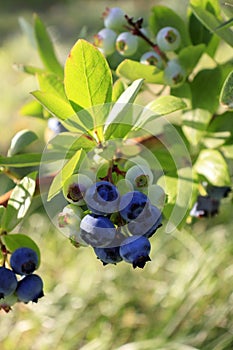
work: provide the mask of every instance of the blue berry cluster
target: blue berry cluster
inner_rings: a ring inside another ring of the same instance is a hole
[[[12,252],[10,259],[9,268],[4,265],[0,267],[0,307],[6,311],[10,310],[12,305],[16,302],[20,302],[27,303],[31,301],[37,303],[38,299],[44,296],[43,289],[43,282],[40,276],[33,273],[38,267],[39,262],[37,253],[33,249],[26,247],[21,247]]]
[[[205,190],[207,194],[203,195],[198,195],[197,200],[192,209],[190,213],[190,216],[198,218],[207,217],[212,217],[219,213],[219,209],[221,204],[221,199],[226,198],[231,191],[231,188],[228,186],[218,186],[208,185]]]
[[[58,225],[67,234],[71,241],[76,246],[91,246],[98,258],[102,261],[103,265],[110,264],[118,264],[121,260],[131,264],[134,268],[138,267],[143,268],[150,259],[149,255],[151,247],[149,239],[157,230],[162,224],[162,216],[161,211],[155,204],[152,197],[150,200],[150,190],[155,186],[160,187],[153,184],[153,175],[150,169],[145,167],[136,165],[130,168],[124,175],[124,180],[127,185],[123,194],[118,185],[106,179],[99,180],[90,184],[91,180],[87,181],[86,176],[81,174],[74,174],[65,183],[63,189],[63,194],[69,203],[58,216]]]
[[[134,60],[138,61],[143,64],[155,66],[158,70],[164,70],[164,84],[171,86],[177,86],[184,82],[186,75],[185,69],[182,66],[176,56],[176,52],[180,49],[182,42],[180,33],[175,27],[167,26],[160,29],[154,38],[150,33],[148,28],[142,26],[143,21],[142,18],[136,21],[128,17],[121,8],[114,7],[112,8],[107,8],[103,14],[104,26],[94,37],[94,44],[107,57],[116,53],[117,52],[120,56],[129,57]]]

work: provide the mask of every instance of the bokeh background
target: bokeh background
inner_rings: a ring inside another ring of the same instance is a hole
[[[144,270],[134,269],[128,264],[102,266],[90,249],[75,249],[67,239],[57,232],[47,217],[39,200],[35,200],[27,218],[17,231],[31,236],[41,248],[42,262],[39,272],[45,282],[45,297],[36,304],[17,304],[11,312],[7,314],[0,310],[0,350],[7,350],[147,350],[233,350],[233,265],[232,261],[233,239],[232,204],[226,198],[221,207],[220,214],[214,218],[201,220],[192,226],[171,234],[164,234],[162,227],[152,239],[151,263],[147,264]],[[79,37],[84,36],[91,41],[95,33],[102,28],[101,15],[106,6],[112,7],[117,6],[121,7],[130,15],[135,17],[143,16],[147,19],[152,5],[161,4],[171,6],[184,17],[187,1],[151,1],[129,0],[125,1],[31,0],[0,1],[0,152],[4,155],[9,146],[11,137],[18,131],[25,128],[33,129],[41,138],[33,147],[43,150],[45,144],[44,133],[47,126],[46,121],[21,116],[19,112],[23,104],[31,99],[30,92],[37,88],[35,79],[15,69],[14,65],[19,63],[41,65],[37,53],[22,31],[20,25],[20,17],[33,23],[33,13],[38,13],[50,31],[60,60],[64,62],[70,49]],[[6,184],[1,182],[0,194],[4,193]]]

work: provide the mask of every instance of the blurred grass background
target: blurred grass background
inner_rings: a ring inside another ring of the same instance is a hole
[[[114,266],[109,265],[104,267],[97,259],[90,248],[75,249],[64,236],[56,231],[40,206],[40,202],[36,201],[27,218],[18,230],[31,236],[41,248],[42,263],[38,272],[43,278],[45,285],[45,297],[36,304],[17,304],[9,314],[0,311],[0,350],[54,350],[209,350],[233,350],[233,266],[232,262],[233,244],[233,234],[232,207],[227,198],[223,203],[220,214],[212,219],[203,219],[190,228],[168,235],[161,228],[152,240],[151,262],[147,264],[144,270],[136,269],[125,263]],[[20,30],[18,18],[23,17],[32,22],[33,13],[37,12],[48,27],[53,36],[59,57],[63,63],[68,53],[85,26],[90,42],[94,33],[102,27],[101,14],[106,6],[119,6],[132,16],[148,16],[151,6],[160,3],[179,8],[179,13],[185,13],[185,1],[101,1],[65,1],[9,0],[0,2],[0,103],[0,149],[2,154],[6,151],[13,135],[22,128],[29,128],[37,132],[42,139],[46,125],[44,121],[20,116],[19,109],[29,98],[29,92],[37,88],[34,78],[15,71],[12,67],[14,63],[40,65],[37,54]],[[43,141],[37,147],[43,148]]]

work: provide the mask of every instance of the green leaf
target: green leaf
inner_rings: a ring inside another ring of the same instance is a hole
[[[204,44],[194,46],[190,45],[184,48],[180,51],[178,56],[179,58],[179,62],[181,63],[182,67],[184,67],[188,75],[194,69],[205,50],[205,48],[206,48]]]
[[[63,132],[63,133],[57,135],[49,141],[48,149],[60,150],[64,152],[71,151],[77,151],[78,149],[91,150],[95,147],[97,146],[96,141],[87,135],[83,134]]]
[[[33,195],[35,190],[36,184],[36,180],[37,172],[33,172],[21,180],[18,185],[15,186],[8,201],[7,207],[2,220],[2,227],[5,231],[9,232],[13,230],[23,218],[26,214],[30,206]]]
[[[0,229],[2,226],[2,219],[5,214],[6,208],[2,205],[0,205]]]
[[[0,156],[0,166],[9,167],[14,167],[18,168],[25,167],[31,167],[38,166],[42,163],[40,162],[45,162],[49,163],[58,160],[60,160],[60,155],[62,155],[58,152],[51,152],[51,154],[44,159],[42,159],[42,154],[40,153],[36,153],[18,154],[10,157],[6,157]]]
[[[34,20],[34,24],[35,36],[37,44],[38,51],[41,59],[45,67],[50,71],[62,77],[63,75],[63,68],[59,62],[56,56],[54,49],[53,44],[47,31],[46,28],[40,18],[36,15],[35,14]]]
[[[12,253],[17,249],[23,247],[31,248],[32,249],[36,252],[38,256],[39,263],[38,267],[40,264],[40,256],[41,256],[39,247],[38,246],[29,236],[23,234],[17,233],[18,234],[13,234],[3,235],[1,238],[4,244],[8,250]]]
[[[39,138],[38,137],[34,132],[33,132],[29,130],[21,130],[12,138],[10,147],[8,151],[8,156],[12,156],[20,152],[26,147]]]
[[[214,0],[210,2],[206,0],[205,1],[201,0],[190,0],[190,5],[193,12],[200,22],[209,30],[214,33],[226,42],[231,46],[233,46],[233,34],[230,28],[222,27],[221,26],[222,22],[219,18],[219,13],[220,9],[218,1]]]
[[[212,119],[210,124],[209,125],[204,138],[203,140],[203,144],[208,148],[216,148],[221,146],[225,143],[231,138],[229,137],[233,138],[233,122],[232,124],[233,112],[228,111],[220,115],[216,115],[214,119]]]
[[[39,83],[40,89],[40,90],[44,92],[53,94],[65,100],[67,100],[64,88],[64,84],[61,78],[55,74],[51,73],[41,73],[36,75]]]
[[[192,146],[197,146],[198,144],[201,140],[204,135],[208,125],[212,117],[212,115],[209,111],[201,109],[193,109],[195,110],[190,110],[185,112],[182,117],[182,129],[186,137],[190,144],[194,145]]]
[[[33,25],[26,20],[25,18],[21,17],[18,18],[19,24],[22,30],[27,37],[29,41],[33,48],[36,48],[36,42],[35,38]]]
[[[167,202],[163,210],[164,215],[168,221],[168,222],[164,230],[168,233],[172,232],[176,228],[180,229],[185,222],[188,215],[193,202],[196,197],[197,193],[197,185],[195,181],[194,174],[191,168],[180,168],[176,177],[175,176],[165,175],[159,178],[157,184],[161,186],[164,190],[167,196]]]
[[[222,73],[220,67],[217,67],[213,69],[205,69],[201,71],[195,76],[194,80],[190,84],[192,92],[192,103],[193,109],[199,108],[202,109],[206,109],[212,113],[216,113],[215,112],[218,107],[219,103],[219,98],[221,87]]]
[[[63,124],[68,130],[73,131],[80,131],[84,132],[87,131],[83,124],[74,110],[68,100],[63,99],[54,94],[40,91],[35,91],[31,93],[46,109],[50,113],[55,117],[65,122]]]
[[[139,79],[145,79],[143,80],[147,83],[164,84],[163,78],[164,74],[163,71],[158,69],[153,66],[148,66],[139,62],[128,59],[127,59],[120,63],[116,71],[117,75],[125,78],[129,80],[129,81],[133,81]]]
[[[230,178],[228,169],[227,164],[225,160],[219,151],[211,149],[211,150],[205,149],[207,150],[202,150],[194,166],[195,169],[198,174],[205,176],[208,181],[213,185],[218,186],[226,186],[230,184]]]
[[[136,111],[137,107],[134,108],[131,104],[136,98],[140,90],[143,83],[143,79],[138,79],[131,84],[120,96],[114,105],[108,116],[107,120],[105,122],[104,131],[105,139],[107,139],[114,134],[115,137],[119,138],[123,138],[133,126],[133,121],[135,118],[134,112]]]
[[[66,94],[71,103],[75,106],[80,106],[85,109],[93,106],[111,102],[112,94],[112,74],[106,60],[100,51],[90,43],[80,38],[72,48],[65,64],[65,79],[64,81]]]
[[[220,102],[225,105],[232,109],[233,109],[233,70],[227,77],[222,88],[220,95]]]
[[[21,115],[26,116],[30,116],[44,119],[43,111],[43,107],[42,106],[38,101],[34,100],[32,101],[30,101],[23,106],[21,107],[20,111],[19,111]]]
[[[163,115],[166,115],[176,111],[179,110],[186,108],[186,106],[185,102],[181,99],[177,97],[172,96],[168,95],[170,96],[162,96],[151,102],[145,106],[145,108],[138,119],[135,121],[133,129],[136,128],[142,127],[149,122]]]
[[[58,194],[61,190],[67,178],[68,178],[76,171],[83,160],[86,154],[82,149],[77,151],[74,155],[64,166],[54,178],[49,190],[48,197],[47,201],[49,201]]]
[[[41,158],[41,154],[31,153],[27,153],[29,154],[23,154],[15,155],[10,157],[6,157],[0,156],[0,166],[11,167],[25,167],[36,166],[40,164]]]
[[[188,32],[188,29],[185,24],[181,17],[178,15],[171,9],[165,6],[162,6],[158,5],[152,8],[152,14],[149,19],[149,23],[151,31],[156,35],[158,31],[164,27],[169,26],[176,28],[180,33],[181,37],[181,41],[183,46],[186,46],[191,44]]]
[[[125,90],[125,86],[122,80],[121,79],[117,79],[114,84],[113,86],[112,95],[112,101],[114,102],[118,101],[117,100],[120,96]]]
[[[36,67],[28,65],[18,64],[14,64],[13,67],[18,71],[26,73],[32,75],[36,75],[37,73],[41,74],[39,73],[44,73],[46,72],[45,69],[43,69]]]

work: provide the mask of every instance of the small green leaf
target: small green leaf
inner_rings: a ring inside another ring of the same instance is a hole
[[[8,151],[8,156],[12,156],[20,152],[26,147],[39,138],[38,137],[34,132],[33,132],[29,130],[21,130],[12,138],[10,147]]]
[[[212,0],[211,3],[209,1],[197,0],[191,0],[190,3],[191,8],[193,12],[200,22],[209,30],[214,33],[222,39],[231,46],[233,46],[233,37],[231,29],[226,27],[221,27],[222,22],[219,18],[219,10],[220,12],[219,2],[215,0]]]
[[[142,127],[149,122],[156,118],[160,117],[160,116],[169,114],[178,110],[186,108],[186,105],[183,100],[177,97],[172,96],[168,95],[170,96],[162,96],[153,101],[146,105],[139,118],[135,121],[133,129],[134,128],[140,128]]]
[[[194,46],[190,45],[184,48],[180,51],[178,56],[179,58],[179,62],[181,63],[182,67],[184,67],[188,75],[194,69],[205,50],[205,48],[206,48],[204,44]]]
[[[105,122],[104,131],[105,139],[107,139],[114,135],[117,138],[123,138],[128,132],[134,124],[133,122],[135,117],[135,114],[137,107],[134,108],[131,104],[136,98],[140,90],[143,83],[143,79],[138,79],[131,84],[120,96],[114,105],[108,116],[107,120]]]
[[[169,7],[157,5],[158,6],[153,7],[152,10],[152,15],[150,16],[149,23],[151,31],[156,35],[158,31],[164,27],[169,26],[176,28],[179,32],[180,32],[182,45],[185,46],[191,44],[188,32],[188,30],[184,22],[180,16],[175,12],[171,9]]]
[[[43,107],[42,106],[38,101],[34,100],[32,101],[30,101],[23,106],[21,107],[20,111],[19,111],[21,115],[26,116],[30,116],[44,119],[43,111]]]
[[[194,166],[195,169],[198,174],[205,176],[208,181],[213,185],[218,186],[226,186],[230,184],[230,178],[228,169],[227,164],[225,160],[219,151],[211,149],[210,150],[206,149],[207,150],[202,150]]]
[[[127,59],[122,62],[119,65],[116,71],[117,75],[125,78],[129,80],[129,81],[133,81],[139,79],[145,79],[143,80],[147,83],[164,84],[163,78],[164,74],[163,71],[158,69],[153,66],[148,66],[143,64],[139,62],[128,59]]]
[[[165,228],[166,232],[169,233],[173,231],[176,228],[180,229],[185,222],[188,215],[193,202],[197,195],[197,185],[195,181],[194,175],[191,168],[180,168],[178,172],[177,176],[172,175],[165,175],[159,178],[157,184],[161,186],[164,190],[167,196],[167,202],[163,210],[164,215],[168,221],[168,222]]]
[[[204,138],[203,140],[203,144],[208,148],[216,148],[221,146],[227,142],[230,138],[233,138],[233,125],[232,120],[233,116],[233,112],[228,111],[220,115],[215,115],[215,118],[212,119],[210,124],[209,125]]]
[[[49,201],[58,194],[61,190],[67,178],[69,178],[78,168],[84,158],[86,153],[85,153],[82,149],[77,151],[74,155],[64,166],[54,178],[49,190],[48,197],[48,201]]]
[[[58,152],[51,152],[51,153],[46,159],[42,159],[42,154],[40,153],[36,153],[18,154],[10,157],[6,157],[0,156],[0,166],[9,167],[14,167],[18,168],[25,167],[31,167],[38,166],[43,162],[49,163],[58,160],[60,160],[60,153]]]
[[[40,164],[41,158],[41,154],[33,153],[29,153],[27,154],[23,154],[15,155],[10,157],[6,157],[0,156],[0,166],[11,167],[25,167],[36,166]]]
[[[53,94],[65,100],[67,100],[64,89],[64,85],[62,80],[58,75],[51,73],[40,73],[42,74],[37,74],[37,78],[39,83],[40,89],[40,90],[44,92]]]
[[[85,134],[83,134],[63,132],[63,133],[56,135],[53,139],[49,141],[48,149],[60,150],[64,152],[67,152],[67,150],[76,152],[78,149],[91,150],[95,147],[96,147],[96,141],[89,136]]]
[[[40,265],[40,250],[38,246],[30,237],[23,234],[18,233],[16,234],[11,234],[3,235],[1,238],[4,244],[8,250],[12,253],[17,249],[23,247],[31,248],[32,249],[36,252],[38,256],[39,263]]]
[[[117,79],[114,84],[113,86],[112,95],[112,101],[114,102],[118,101],[117,100],[120,96],[125,90],[125,85],[121,79]]]
[[[212,117],[212,115],[209,111],[201,109],[193,109],[195,110],[190,110],[185,112],[182,117],[182,129],[186,137],[190,144],[197,146],[200,141],[204,135],[208,125]]]
[[[13,67],[18,71],[26,73],[32,75],[36,75],[37,73],[42,74],[40,73],[44,73],[46,72],[45,69],[43,69],[36,67],[28,65],[18,64],[14,64]]]
[[[18,18],[19,24],[22,30],[27,37],[29,41],[33,48],[36,48],[36,42],[35,38],[33,25],[26,20],[25,18],[21,17]]]
[[[6,208],[2,205],[0,205],[0,228],[2,227],[1,223],[2,225],[2,219],[5,214]]]
[[[65,79],[64,81],[66,94],[71,103],[75,106],[80,106],[85,109],[93,106],[111,102],[112,96],[112,76],[111,71],[106,60],[100,51],[93,45],[83,39],[79,39],[70,52],[65,65]]]
[[[192,92],[192,105],[194,109],[198,108],[205,109],[214,114],[219,104],[219,98],[221,87],[222,73],[220,67],[217,67],[213,69],[205,69],[201,71],[195,76],[194,80],[190,84]]]
[[[37,15],[35,15],[34,20],[34,24],[35,36],[40,57],[45,67],[50,71],[62,77],[63,75],[63,69],[56,56],[54,49],[53,44],[47,31],[45,26],[41,20]]]
[[[74,110],[68,100],[63,99],[54,94],[40,91],[36,91],[32,92],[32,94],[46,109],[49,113],[65,122],[63,124],[68,130],[73,131],[80,131],[85,132],[88,130],[83,124],[79,118],[77,113]]]
[[[233,70],[227,77],[222,88],[220,96],[220,102],[225,105],[229,107],[231,109],[233,109]]]
[[[19,184],[15,186],[8,201],[7,207],[2,220],[2,225],[4,230],[8,232],[14,229],[26,214],[30,206],[31,202],[35,189],[37,172],[33,172],[27,176],[22,179]]]

